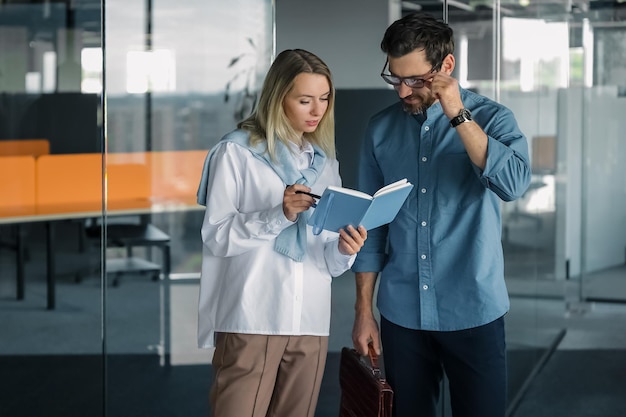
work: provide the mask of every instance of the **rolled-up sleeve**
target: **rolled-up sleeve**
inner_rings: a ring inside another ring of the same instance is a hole
[[[494,119],[495,121],[486,132],[488,136],[487,162],[484,170],[479,177],[486,187],[494,192],[500,198],[505,201],[512,201],[522,196],[530,184],[531,176],[531,171],[529,158],[528,145],[525,135],[521,132],[511,111],[502,107]]]

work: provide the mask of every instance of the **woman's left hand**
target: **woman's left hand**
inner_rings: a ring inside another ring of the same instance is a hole
[[[340,253],[347,255],[351,255],[355,254],[359,252],[364,243],[367,238],[367,230],[363,226],[359,226],[357,230],[352,226],[350,225],[345,228],[340,229],[339,233],[340,235],[338,243]]]

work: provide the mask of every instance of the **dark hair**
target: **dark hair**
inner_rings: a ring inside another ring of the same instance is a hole
[[[405,16],[391,24],[387,29],[381,42],[381,49],[388,55],[394,57],[400,57],[416,50],[424,49],[427,60],[433,65],[441,63],[446,56],[454,52],[454,42],[452,29],[444,21],[439,20],[428,14],[421,12],[417,12]]]

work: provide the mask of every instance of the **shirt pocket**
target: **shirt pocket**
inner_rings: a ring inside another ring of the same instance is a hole
[[[447,213],[453,213],[463,210],[482,199],[485,189],[481,183],[467,154],[465,152],[456,154],[449,154],[441,157],[437,165],[436,174],[436,186],[435,190],[436,206],[440,212]]]

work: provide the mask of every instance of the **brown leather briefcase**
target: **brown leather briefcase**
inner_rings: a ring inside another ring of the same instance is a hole
[[[370,344],[368,358],[361,355],[354,349],[344,347],[341,353],[339,377],[341,390],[341,397],[339,417],[391,417],[393,394],[393,390],[383,377],[378,365],[378,357]]]

